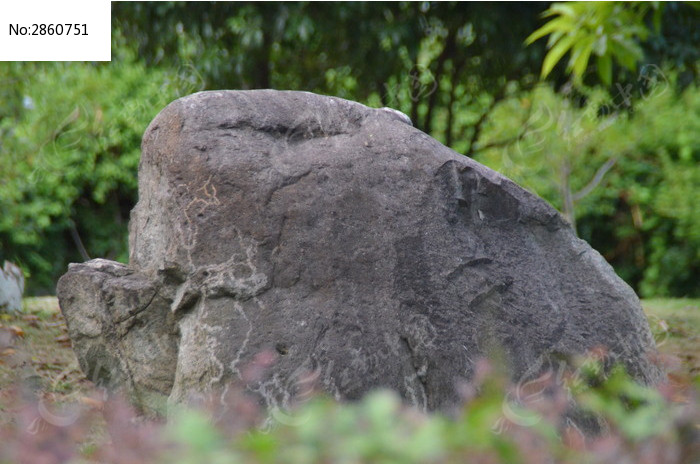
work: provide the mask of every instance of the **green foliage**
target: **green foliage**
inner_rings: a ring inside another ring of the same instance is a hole
[[[596,3],[525,3],[516,5],[449,2],[230,3],[224,2],[113,2],[112,64],[0,63],[0,250],[0,259],[16,259],[30,275],[28,294],[50,293],[68,262],[96,256],[125,260],[127,214],[136,201],[136,175],[140,137],[152,117],[172,99],[190,92],[217,88],[248,89],[265,87],[311,91],[398,109],[409,115],[416,127],[463,154],[501,157],[507,171],[557,205],[577,225],[581,235],[602,251],[626,280],[648,295],[698,294],[690,283],[697,272],[697,222],[691,213],[697,194],[695,130],[696,101],[670,105],[666,123],[649,108],[653,129],[623,115],[633,107],[618,100],[613,101],[601,91],[576,85],[583,99],[563,98],[535,88],[540,67],[554,88],[567,93],[571,73],[579,84],[594,57],[603,81],[626,93],[644,91],[654,67],[642,66],[639,73],[631,73],[640,59],[675,69],[677,90],[692,86],[698,75],[699,8],[675,1],[664,5],[614,2]],[[612,127],[633,131],[611,138],[600,128],[624,118]],[[494,153],[509,145],[518,146],[522,154]],[[552,19],[534,33],[545,9]],[[604,182],[589,194],[589,187],[600,172]],[[570,53],[568,70],[554,64]],[[543,41],[535,39],[549,35],[548,55]],[[532,46],[522,46],[529,34]],[[645,144],[627,142],[645,138]]]
[[[645,62],[661,64],[672,68],[679,73],[679,83],[682,88],[698,80],[700,73],[700,49],[697,45],[700,41],[700,5],[696,2],[669,2],[663,4],[663,15],[661,19],[661,27],[659,33],[652,27],[652,34],[644,45]]]
[[[476,131],[474,126],[496,96],[504,94],[508,80],[519,81],[521,86],[530,86],[536,81],[534,75],[544,46],[522,47],[523,40],[534,29],[544,4],[530,3],[511,5],[447,2],[341,2],[333,4],[306,3],[193,3],[163,2],[122,3],[112,4],[112,16],[126,43],[138,44],[138,53],[150,64],[177,66],[189,62],[198,69],[205,88],[253,89],[268,88],[303,90],[343,97],[376,106],[391,106],[409,115],[416,126],[466,154]]]
[[[68,262],[84,260],[87,255],[125,260],[127,214],[136,201],[136,174],[141,136],[151,118],[172,99],[193,91],[217,88],[247,89],[266,87],[313,91],[357,100],[375,106],[393,106],[412,116],[415,125],[463,151],[469,150],[478,130],[474,125],[495,100],[490,94],[503,94],[506,74],[528,86],[541,52],[540,47],[522,48],[522,39],[533,29],[543,5],[535,4],[509,6],[450,3],[339,3],[331,5],[300,3],[248,3],[114,2],[113,7],[112,64],[69,63],[59,64],[5,63],[0,68],[0,95],[6,104],[0,111],[0,173],[0,258],[17,260],[30,275],[27,293],[52,293],[56,278],[63,273]],[[514,10],[523,19],[504,32],[502,24]]]
[[[595,56],[598,76],[605,85],[611,85],[613,76],[612,69],[613,60],[631,71],[635,71],[638,63],[644,56],[642,48],[638,42],[646,39],[649,33],[644,20],[650,10],[654,11],[654,23],[659,30],[661,17],[661,6],[655,2],[569,2],[565,3],[555,3],[544,13],[543,17],[554,17],[543,26],[531,34],[526,40],[527,45],[543,37],[549,36],[547,44],[548,51],[542,64],[541,77],[547,77],[566,53],[571,54],[566,69],[571,73],[577,83],[581,82],[587,68],[591,55]]]
[[[0,67],[0,80],[13,82],[10,104],[0,115],[0,169],[2,176],[0,187],[0,258],[16,260],[34,274],[29,281],[29,291],[53,292],[54,280],[65,270],[66,260],[81,260],[76,246],[81,236],[85,248],[91,256],[103,256],[123,260],[127,258],[126,229],[129,212],[136,199],[140,138],[146,126],[159,110],[175,97],[187,92],[176,77],[161,71],[151,71],[137,62],[123,61],[109,65],[53,63],[38,64],[12,64]]]
[[[224,464],[238,461],[235,451],[227,449],[229,443],[222,435],[221,431],[214,426],[210,418],[201,411],[195,410],[182,410],[172,417],[171,422],[165,432],[170,439],[177,443],[186,443],[187,445],[179,448],[175,462],[182,464],[198,464],[204,462],[215,464]]]
[[[644,295],[700,295],[697,276],[700,271],[700,216],[696,213],[700,199],[700,144],[696,135],[700,132],[700,88],[693,84],[679,94],[671,90],[676,78],[659,73],[659,81],[645,93],[628,95],[635,105],[627,107],[622,97],[611,98],[603,91],[590,89],[580,102],[556,93],[546,86],[504,101],[495,108],[481,140],[477,159],[508,176],[546,199],[566,214],[582,236],[604,255],[622,276]]]
[[[667,403],[662,394],[657,390],[643,386],[631,380],[620,366],[616,366],[605,380],[597,388],[583,389],[579,396],[579,401],[582,407],[595,414],[604,415],[609,421],[609,425],[618,428],[626,438],[638,442],[663,433],[673,427],[674,414],[667,414]]]
[[[389,391],[376,391],[357,403],[341,404],[324,397],[317,397],[289,412],[295,420],[275,424],[269,429],[254,429],[223,440],[221,428],[198,411],[186,410],[175,416],[167,428],[176,443],[171,453],[165,453],[162,462],[281,463],[436,463],[459,462],[532,463],[553,460],[564,463],[597,462],[613,448],[615,456],[607,455],[606,462],[633,458],[643,452],[650,456],[662,455],[672,448],[678,449],[683,428],[694,405],[672,404],[660,390],[638,385],[618,367],[602,378],[600,365],[592,362],[583,364],[576,377],[578,384],[575,388],[567,382],[548,387],[549,394],[533,394],[534,402],[519,407],[518,412],[530,414],[531,422],[525,426],[509,422],[504,414],[503,383],[491,374],[480,388],[481,394],[473,399],[451,418],[439,414],[427,415],[401,405],[398,397]],[[569,438],[563,440],[557,428],[569,437],[581,433],[565,416],[554,393],[558,388],[571,393],[583,411],[597,416],[608,428],[603,437],[589,436],[589,449],[579,447]],[[597,386],[591,388],[579,379],[593,374],[598,376]],[[641,447],[647,440],[655,445]],[[513,411],[519,406],[510,404]]]

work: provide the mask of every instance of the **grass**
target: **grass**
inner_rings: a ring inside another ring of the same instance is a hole
[[[0,314],[0,400],[5,396],[10,394],[10,387],[18,382],[33,391],[42,399],[50,404],[67,404],[83,401],[83,396],[93,388],[93,384],[87,380],[80,369],[75,355],[72,350],[65,323],[60,311],[55,297],[40,297],[24,299],[24,314]],[[0,401],[0,405],[8,403]]]
[[[677,357],[681,364],[679,369],[697,382],[700,377],[700,299],[677,299],[666,298],[642,300],[642,305],[647,316],[658,347],[661,353]]]

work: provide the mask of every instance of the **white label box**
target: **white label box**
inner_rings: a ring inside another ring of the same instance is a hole
[[[0,61],[111,61],[111,2],[107,0],[21,0],[0,2]]]

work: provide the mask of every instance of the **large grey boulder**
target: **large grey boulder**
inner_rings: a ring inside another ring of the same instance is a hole
[[[3,266],[0,270],[0,312],[17,313],[22,311],[22,297],[25,283],[23,271],[17,265],[5,260]]]
[[[449,149],[412,126],[401,113],[370,108],[354,102],[302,92],[261,90],[202,92],[174,101],[155,118],[144,134],[139,172],[139,202],[131,214],[129,266],[102,260],[73,265],[58,283],[58,296],[82,369],[93,379],[124,388],[146,410],[165,397],[178,402],[238,380],[257,354],[274,349],[279,357],[264,377],[247,384],[272,407],[282,407],[303,385],[309,371],[321,387],[339,399],[353,399],[376,387],[390,387],[416,406],[430,410],[447,407],[457,401],[456,385],[472,377],[477,358],[498,354],[516,380],[596,347],[608,347],[608,362],[621,362],[643,383],[657,382],[661,374],[646,356],[656,349],[638,298],[596,251],[577,237],[554,208],[505,177]]]

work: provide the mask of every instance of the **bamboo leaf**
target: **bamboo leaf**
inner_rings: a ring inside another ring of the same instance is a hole
[[[663,9],[663,5],[658,4],[658,2],[654,2],[654,12],[652,17],[652,21],[654,29],[656,34],[661,34],[661,25]]]
[[[564,35],[564,32],[560,31],[555,31],[557,32],[552,33],[549,38],[547,44],[547,49],[551,49],[554,44]]]
[[[541,77],[544,78],[549,74],[554,67],[560,60],[563,56],[572,46],[576,38],[576,35],[568,35],[560,40],[547,54],[543,62]]]
[[[548,11],[552,14],[561,14],[559,15],[575,18],[577,15],[576,9],[573,5],[565,3],[555,3],[551,5]]]
[[[570,21],[562,21],[561,18],[557,18],[550,21],[527,37],[525,41],[525,45],[529,45],[548,34],[563,30],[566,31],[573,29],[573,26]]]
[[[604,54],[606,55],[599,56],[597,60],[598,74],[601,80],[605,85],[610,86],[612,83],[612,58],[610,54]]]
[[[593,49],[594,41],[594,37],[589,37],[584,43],[576,47],[576,52],[572,56],[572,69],[575,77],[581,79],[587,67],[590,56]]]
[[[594,51],[597,56],[602,56],[606,55],[607,49],[607,41],[608,35],[603,33],[597,37],[594,43]]]
[[[618,35],[613,35],[610,44],[610,50],[612,55],[625,67],[630,70],[634,70],[638,61],[642,59],[643,55],[641,48],[636,44]]]

